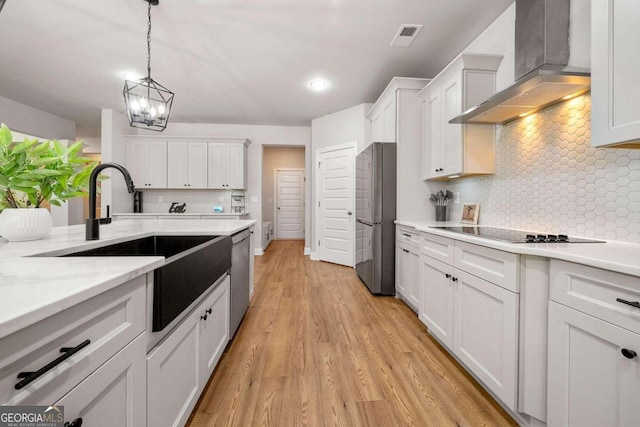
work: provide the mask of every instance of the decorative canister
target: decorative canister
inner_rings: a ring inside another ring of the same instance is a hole
[[[446,205],[444,206],[437,206],[435,207],[436,211],[436,221],[446,221],[447,206]]]

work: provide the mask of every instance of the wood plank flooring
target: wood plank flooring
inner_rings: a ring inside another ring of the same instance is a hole
[[[462,369],[428,334],[425,327],[405,304],[393,297],[373,297],[357,277],[353,269],[322,262],[314,262],[303,256],[303,241],[274,241],[262,257],[255,257],[255,295],[238,333],[221,360],[189,422],[191,427],[214,426],[492,426],[517,425]]]

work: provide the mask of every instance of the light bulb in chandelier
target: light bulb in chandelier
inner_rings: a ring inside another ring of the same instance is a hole
[[[139,102],[134,100],[134,101],[131,102],[130,110],[131,114],[135,117],[139,116],[140,112],[140,106]]]
[[[142,97],[141,99],[140,97],[140,102],[141,110],[144,115],[147,115],[148,113],[148,102],[146,98]]]

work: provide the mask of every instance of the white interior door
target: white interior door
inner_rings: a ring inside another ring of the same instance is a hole
[[[276,170],[276,239],[304,239],[304,170]]]
[[[354,266],[354,224],[355,218],[354,211],[355,147],[352,143],[342,146],[317,151],[318,168],[317,183],[317,241],[316,251],[318,259],[348,266]]]

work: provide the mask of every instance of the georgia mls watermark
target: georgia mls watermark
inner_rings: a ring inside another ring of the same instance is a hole
[[[64,427],[64,406],[0,406],[0,427]]]

